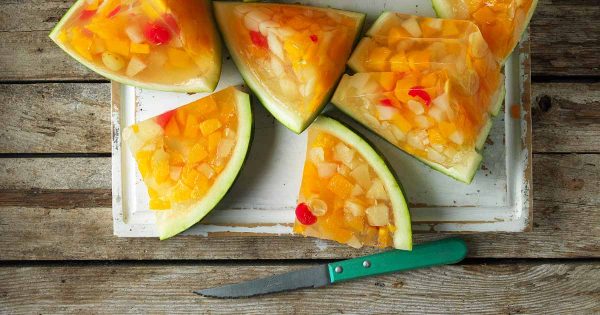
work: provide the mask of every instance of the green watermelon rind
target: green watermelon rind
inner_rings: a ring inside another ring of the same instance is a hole
[[[432,7],[437,17],[444,18],[453,18],[452,7],[447,0],[431,0]],[[529,24],[538,4],[538,0],[533,0],[530,8],[528,12],[520,34],[519,39],[515,42],[515,46],[510,50],[511,52],[502,60],[501,64],[504,64],[508,58],[512,53],[522,38]]]
[[[448,168],[442,165],[411,154],[398,147],[388,139],[381,135],[373,128],[367,124],[363,123],[359,116],[358,118],[354,112],[345,106],[338,96],[337,91],[342,91],[338,88],[332,98],[331,103],[358,123],[364,126],[378,136],[391,144],[400,150],[408,154],[433,169],[464,183],[470,184],[475,176],[476,172],[480,167],[483,158],[481,154],[474,149],[470,155],[465,158],[465,163],[462,164],[462,167],[452,167]],[[339,85],[342,86],[343,82]]]
[[[375,147],[350,127],[335,119],[324,115],[319,115],[310,127],[324,131],[338,138],[354,147],[374,170],[380,179],[383,181],[385,188],[389,195],[394,217],[394,223],[396,230],[393,235],[393,240],[394,248],[405,250],[412,250],[412,233],[410,213],[402,186],[383,155],[377,151]]]
[[[232,186],[239,174],[244,164],[248,154],[253,132],[253,118],[251,106],[250,96],[243,92],[236,90],[236,106],[238,118],[238,125],[236,145],[227,165],[219,176],[215,180],[212,186],[206,194],[191,210],[186,212],[179,216],[174,217],[166,213],[170,210],[160,211],[155,211],[159,236],[160,240],[165,240],[186,230],[204,218],[210,211],[214,209],[223,198]]]
[[[225,25],[220,21],[229,18],[225,15],[230,11],[224,7],[231,6],[231,7],[241,4],[234,2],[214,1],[215,17],[223,39],[238,70],[246,83],[254,93],[264,107],[280,122],[289,129],[298,134],[302,133],[315,119],[329,101],[343,73],[341,71],[338,78],[325,95],[323,101],[316,109],[312,115],[305,119],[303,119],[296,114],[286,108],[284,104],[277,100],[261,86],[258,79],[253,75],[251,70],[236,51],[233,46],[233,41],[228,32],[224,31]],[[318,8],[322,10],[339,12],[358,20],[355,38],[353,44],[358,40],[366,16],[365,14],[328,8]],[[223,15],[223,18],[218,17]]]
[[[213,29],[215,41],[215,59],[212,61],[216,68],[212,68],[212,73],[204,78],[195,78],[193,82],[182,84],[176,84],[150,83],[130,78],[124,75],[114,73],[101,67],[95,65],[86,59],[82,57],[62,43],[57,38],[64,25],[79,8],[85,4],[86,0],[79,0],[73,4],[52,30],[49,35],[50,39],[54,42],[71,57],[90,70],[108,79],[124,84],[141,88],[148,89],[171,92],[184,92],[188,93],[203,92],[210,92],[214,91],[218,83],[221,73],[222,58],[221,45],[218,34],[216,30],[216,25]],[[207,1],[208,8],[208,12],[211,12],[210,1]],[[215,25],[214,18],[211,17],[213,26]]]

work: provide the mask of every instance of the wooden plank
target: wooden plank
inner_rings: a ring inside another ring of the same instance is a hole
[[[311,266],[302,264],[286,265],[250,265],[246,264],[222,265],[209,264],[111,265],[8,267],[0,268],[0,304],[11,313],[92,313],[96,314],[151,313],[191,313],[195,312],[232,314],[351,313],[355,314],[372,313],[437,313],[486,314],[545,313],[549,311],[558,314],[582,313],[589,314],[600,312],[600,265],[593,263],[523,263],[505,264],[501,263],[446,266],[362,279],[316,289],[310,289],[242,299],[216,299],[196,296],[193,290],[246,280]]]
[[[537,76],[568,76],[573,75],[598,77],[600,66],[600,59],[598,55],[600,48],[600,21],[597,17],[600,13],[600,7],[597,0],[565,0],[561,1],[547,0],[540,0],[531,22],[532,75]]]
[[[4,126],[0,130],[0,153],[85,153],[106,152],[110,151],[110,89],[109,84],[2,84],[0,88],[0,117],[4,117]]]
[[[48,33],[54,25],[66,11],[72,1],[51,1],[31,0],[29,1],[8,1],[0,2],[0,14],[3,18],[3,22],[0,26],[0,65],[0,81],[47,80],[99,80],[103,79],[71,59],[49,40]],[[595,0],[561,1],[541,0],[533,18],[531,35],[532,41],[532,67],[534,75],[566,75],[597,76],[600,65],[597,53],[600,49],[600,22],[597,18],[600,14],[600,9]]]
[[[258,259],[341,258],[376,252],[374,248],[357,250],[331,242],[292,236],[233,236],[213,235],[209,237],[181,236],[162,242],[152,238],[118,238],[112,235],[112,215],[109,200],[106,195],[110,188],[109,158],[80,159],[76,158],[54,159],[0,159],[0,249],[0,260],[137,259]],[[492,233],[464,235],[471,249],[469,257],[524,258],[555,258],[600,257],[600,164],[600,154],[557,154],[545,155],[535,154],[534,159],[534,225],[533,232],[521,233]],[[449,235],[425,233],[415,235],[415,241],[419,242],[444,237]],[[32,192],[40,196],[33,200],[23,199],[19,205],[14,196],[20,190],[24,196]],[[95,197],[84,198],[82,188]],[[48,203],[44,206],[44,196],[48,196]]]
[[[0,129],[0,153],[87,153],[110,152],[110,97],[109,84],[81,83],[41,83],[39,84],[0,84],[0,117],[15,117],[5,120],[5,128]],[[533,83],[533,152],[600,152],[600,83]]]
[[[533,84],[532,95],[533,147],[534,152],[600,152],[600,83],[540,83]]]

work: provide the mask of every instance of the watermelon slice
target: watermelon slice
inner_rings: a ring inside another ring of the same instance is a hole
[[[294,227],[294,232],[307,236],[333,240],[358,248],[365,246],[392,247],[408,250],[412,250],[412,237],[410,215],[401,187],[382,155],[378,154],[371,145],[347,127],[332,118],[321,116],[309,127],[307,150]]]
[[[503,1],[463,0],[432,0],[433,7],[439,17],[446,18],[471,20],[479,27],[483,35],[491,50],[498,60],[503,63],[515,48],[531,19],[537,5],[538,0],[507,0]]]
[[[365,14],[337,10],[295,5],[227,2],[214,2],[215,15],[225,42],[238,68],[248,85],[274,117],[291,130],[299,134],[312,122],[328,101],[333,90],[344,70],[347,59],[362,26]]]
[[[183,1],[161,0],[136,1],[132,0],[78,0],[70,9],[50,33],[50,38],[60,47],[75,59],[93,71],[109,79],[122,83],[148,89],[184,92],[209,92],[215,89],[220,75],[221,67],[221,50],[220,43],[213,21],[209,0],[187,0]]]
[[[150,197],[149,208],[154,211],[160,239],[166,239],[187,229],[199,221],[211,211],[224,196],[233,183],[240,171],[248,151],[251,136],[252,118],[249,95],[231,87],[212,95],[152,118],[139,122],[123,130],[123,141],[134,156]]]
[[[504,94],[504,79],[499,65],[487,46],[476,25],[468,21],[436,19],[386,12],[379,18],[361,41],[349,60],[350,67],[359,73],[343,77],[332,100],[336,106],[398,147],[436,169],[463,182],[470,183],[482,159],[481,150],[491,128],[491,117],[499,113]]]

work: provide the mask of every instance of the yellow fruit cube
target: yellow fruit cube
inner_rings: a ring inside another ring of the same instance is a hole
[[[138,168],[141,174],[144,178],[148,176],[151,172],[151,160],[153,152],[151,151],[138,151],[135,157],[136,160],[138,165]]]
[[[220,132],[214,132],[208,136],[208,150],[210,153],[211,154],[215,154],[217,150],[218,145],[222,137],[222,133]]]
[[[184,166],[181,173],[180,177],[180,181],[184,183],[186,185],[192,187],[194,186],[197,180],[198,176],[201,176],[201,173],[197,171],[194,167],[188,166]]]
[[[203,135],[206,136],[210,135],[212,133],[217,130],[222,126],[221,122],[217,119],[213,118],[214,119],[210,119],[203,121],[200,125],[200,129]]]
[[[177,183],[173,189],[171,199],[175,202],[184,202],[189,200],[191,196],[192,192],[192,191],[187,185],[180,181],[180,182]]]
[[[198,136],[199,128],[198,119],[196,116],[189,114],[187,117],[185,124],[183,136],[189,138],[195,138]]]
[[[202,144],[198,143],[196,143],[190,150],[188,158],[188,163],[192,165],[196,164],[204,160],[208,155],[208,153],[206,149]]]
[[[390,70],[394,72],[406,72],[410,70],[406,56],[403,52],[399,52],[391,57],[389,63],[390,61]]]
[[[184,166],[185,164],[185,162],[181,153],[174,151],[173,152],[169,152],[170,154],[169,164],[172,166]]]
[[[428,132],[428,136],[430,143],[435,144],[446,144],[446,140],[437,129],[429,129]]]
[[[395,114],[392,118],[392,122],[398,127],[405,133],[406,133],[411,130],[413,126],[412,125],[409,121],[400,114]]]
[[[105,45],[108,51],[127,57],[130,55],[130,48],[129,41],[116,38],[111,38],[110,40],[106,40]]]
[[[192,60],[189,56],[184,50],[173,48],[168,48],[167,53],[170,64],[174,66],[179,68],[183,68],[190,67],[194,65]]]
[[[192,190],[191,197],[193,199],[199,199],[207,192],[210,187],[209,180],[203,175],[201,175],[197,177],[195,184]]]
[[[199,104],[195,108],[194,112],[198,114],[202,117],[207,119],[209,115],[217,111],[218,109],[215,99],[211,96],[204,98],[197,101],[193,104]]]
[[[404,28],[398,27],[394,27],[389,30],[388,37],[387,36],[388,42],[388,47],[392,47],[397,44],[397,42],[401,40],[403,38],[408,38],[412,37]]]
[[[350,196],[353,189],[354,185],[342,175],[336,173],[330,178],[328,185],[328,189],[332,192],[337,196],[344,199]]]
[[[379,72],[388,71],[388,62],[387,64],[388,59],[392,53],[390,49],[386,47],[379,46],[374,48],[370,51],[369,56],[367,60],[367,63],[371,69],[370,70]]]
[[[167,201],[157,198],[151,198],[149,202],[149,208],[152,210],[163,210],[170,209],[171,207],[171,205],[169,201]]]
[[[150,48],[148,44],[140,44],[134,43],[132,42],[130,46],[130,52],[132,53],[145,54],[149,54],[150,50]]]
[[[456,128],[454,124],[449,122],[440,122],[439,124],[439,128],[442,135],[447,138],[455,131],[456,131]]]
[[[387,247],[391,245],[391,239],[388,228],[386,226],[382,227],[379,227],[378,232],[378,247]]]
[[[170,173],[169,158],[169,154],[162,150],[156,150],[152,156],[151,166],[152,168],[152,175],[158,184],[165,182],[169,177]]]
[[[382,88],[386,91],[393,91],[396,83],[396,78],[394,74],[395,73],[386,72],[384,73],[380,73],[379,76],[379,81]]]

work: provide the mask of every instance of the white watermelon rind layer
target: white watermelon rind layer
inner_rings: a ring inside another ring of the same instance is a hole
[[[239,174],[247,156],[252,136],[253,122],[253,118],[251,108],[250,95],[235,89],[236,108],[238,120],[237,139],[236,144],[228,163],[206,194],[192,209],[183,213],[179,216],[169,216],[166,210],[155,211],[157,229],[161,240],[167,239],[180,233],[186,230],[204,218],[210,211],[216,207],[231,187]]]
[[[393,235],[393,244],[395,249],[412,250],[412,234],[410,214],[407,203],[405,199],[402,187],[400,183],[395,176],[384,157],[376,151],[374,147],[350,128],[335,119],[320,115],[310,127],[324,131],[336,137],[355,148],[372,168],[383,183],[385,188],[389,195],[394,217],[394,223],[396,230]]]
[[[453,18],[453,12],[452,7],[447,0],[431,0],[432,7],[437,17],[444,18]],[[504,64],[515,48],[519,43],[529,24],[538,4],[538,0],[533,0],[526,17],[525,22],[522,27],[519,37],[515,42],[515,46],[510,49],[511,53],[510,53],[502,60],[501,64]]]
[[[328,102],[335,89],[343,73],[341,72],[338,78],[326,94],[322,102],[308,118],[304,119],[292,111],[286,108],[286,105],[276,99],[267,91],[263,89],[259,81],[248,66],[242,59],[233,45],[233,39],[227,31],[222,31],[227,27],[224,23],[225,19],[232,18],[228,14],[232,12],[233,7],[243,3],[233,2],[215,1],[213,4],[215,12],[215,17],[225,44],[229,51],[233,60],[244,80],[260,101],[263,106],[280,122],[289,129],[298,134],[302,133],[314,120]],[[366,16],[365,14],[329,8],[316,8],[325,11],[333,11],[346,15],[357,20],[356,36],[353,45],[353,47],[359,37]]]
[[[214,43],[215,57],[213,61],[214,67],[209,75],[207,75],[203,78],[197,78],[185,84],[170,84],[145,82],[127,77],[126,75],[116,74],[94,64],[81,56],[58,40],[58,36],[64,25],[81,6],[85,5],[86,0],[79,0],[74,4],[70,8],[52,30],[49,35],[50,39],[55,43],[70,56],[84,66],[94,72],[108,79],[124,84],[141,88],[148,89],[171,92],[183,92],[187,93],[204,92],[210,92],[214,91],[218,83],[220,77],[222,60],[221,59],[221,46],[213,18],[211,17],[215,39]],[[210,2],[207,0],[207,12],[211,12]]]

